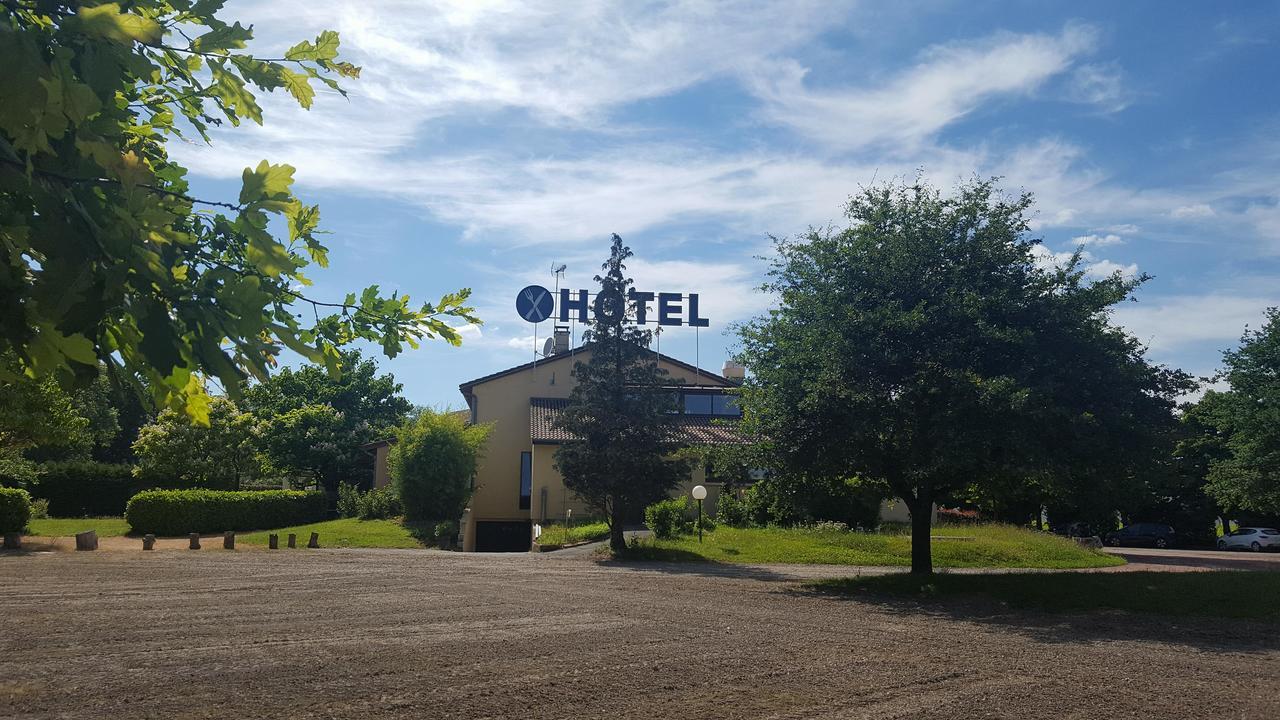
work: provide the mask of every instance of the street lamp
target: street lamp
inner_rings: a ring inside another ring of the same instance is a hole
[[[703,524],[702,520],[703,514],[703,502],[707,495],[707,489],[702,485],[697,485],[692,488],[692,497],[698,501],[698,524],[699,542],[702,543],[703,529]]]

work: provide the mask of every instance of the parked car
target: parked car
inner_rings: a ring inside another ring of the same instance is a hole
[[[1255,552],[1280,550],[1280,530],[1273,528],[1244,527],[1220,537],[1217,543],[1218,550],[1247,549]]]
[[[1175,531],[1171,526],[1157,523],[1134,523],[1120,529],[1107,533],[1104,537],[1104,541],[1107,545],[1115,547],[1124,546],[1140,546],[1162,548],[1172,547],[1175,543]]]

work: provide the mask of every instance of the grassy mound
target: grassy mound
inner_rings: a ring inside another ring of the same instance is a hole
[[[911,542],[908,534],[876,534],[824,529],[740,528],[721,527],[705,534],[701,544],[695,534],[672,540],[656,540],[643,544],[631,553],[639,559],[670,560],[701,560],[736,563],[796,563],[875,566],[909,566]],[[977,525],[973,526],[935,528],[932,552],[935,567],[1012,568],[1090,568],[1125,564],[1121,558],[1081,547],[1071,540],[1045,533],[1006,525]]]

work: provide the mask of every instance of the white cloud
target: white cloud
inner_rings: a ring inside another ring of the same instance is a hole
[[[1114,319],[1156,351],[1170,351],[1190,345],[1208,343],[1226,349],[1238,341],[1247,324],[1257,327],[1262,318],[1264,308],[1275,303],[1275,297],[1242,295],[1225,292],[1200,295],[1178,296],[1136,303],[1127,303],[1114,310]]]
[[[1072,238],[1072,243],[1079,246],[1085,246],[1102,247],[1121,244],[1125,241],[1121,236],[1114,234],[1098,235],[1100,234],[1088,234]]]
[[[1067,84],[1067,98],[1072,101],[1092,105],[1107,113],[1118,112],[1128,106],[1131,100],[1130,95],[1124,84],[1122,71],[1116,63],[1107,64],[1084,64],[1072,71]]]
[[[1088,251],[1080,251],[1081,266],[1087,276],[1096,279],[1106,278],[1118,272],[1124,277],[1129,278],[1135,277],[1138,273],[1138,264],[1121,264],[1108,259],[1098,258]],[[1063,268],[1067,266],[1074,255],[1074,251],[1056,252],[1041,244],[1032,247],[1032,253],[1037,264],[1041,267],[1047,269]]]
[[[1000,96],[1030,93],[1050,78],[1067,70],[1076,58],[1094,47],[1096,31],[1084,25],[1068,25],[1059,35],[998,33],[981,41],[934,46],[925,51],[916,65],[876,88],[816,88],[806,84],[807,69],[795,61],[763,64],[750,80],[751,90],[767,104],[761,115],[834,148],[846,150],[888,144],[913,148],[949,124]]]
[[[1198,203],[1197,204],[1185,205],[1174,208],[1170,213],[1170,216],[1175,219],[1200,219],[1215,216],[1215,211],[1208,204]]]
[[[1106,226],[1099,230],[1103,232],[1114,233],[1122,235],[1133,235],[1140,232],[1139,226],[1129,223],[1117,224]]]

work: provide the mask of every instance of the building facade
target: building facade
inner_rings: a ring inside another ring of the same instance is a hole
[[[460,526],[464,551],[519,551],[531,548],[533,524],[589,517],[595,512],[567,489],[554,463],[555,450],[569,437],[556,428],[556,417],[576,384],[574,364],[587,361],[591,349],[563,347],[551,356],[461,384],[473,423],[493,423],[493,428],[475,477],[474,494]],[[732,379],[655,352],[659,366],[671,376],[673,393],[679,393],[679,413],[672,417],[673,433],[686,445],[704,445],[737,442],[733,426],[740,414],[731,392],[740,377]],[[707,479],[704,468],[695,467],[677,492],[687,493],[697,483],[708,487],[707,508],[714,508],[721,484]],[[731,364],[726,372],[737,371]]]

